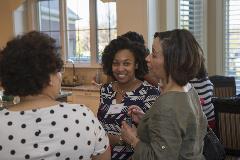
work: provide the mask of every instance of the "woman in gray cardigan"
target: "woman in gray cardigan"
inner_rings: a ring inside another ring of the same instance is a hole
[[[188,82],[195,77],[201,65],[202,57],[203,57],[201,48],[193,36],[188,30],[177,30],[155,33],[152,49],[152,54],[146,58],[150,70],[162,83],[162,93],[150,109],[145,115],[141,111],[136,105],[129,108],[129,112],[132,116],[134,121],[138,124],[137,130],[128,126],[125,121],[122,124],[122,138],[135,149],[133,157],[133,160],[200,160],[204,159],[203,153],[203,140],[207,130],[207,120],[202,110],[198,95],[195,90]]]

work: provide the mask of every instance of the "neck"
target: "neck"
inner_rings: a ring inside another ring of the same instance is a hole
[[[118,89],[126,92],[127,91],[131,90],[136,87],[136,85],[138,81],[135,77],[134,79],[130,81],[127,83],[121,83],[117,82],[117,87]]]
[[[55,98],[50,95],[46,94],[38,94],[40,95],[29,96],[21,97],[21,101],[28,101],[43,100],[43,99],[50,100],[55,100]]]
[[[15,105],[7,106],[6,108],[12,111],[20,111],[34,109],[40,108],[44,108],[58,104],[59,104],[53,97],[47,94],[38,94],[40,95],[29,96],[21,97],[21,102]]]
[[[165,93],[169,91],[173,91],[184,92],[184,86],[182,86],[178,85],[175,81],[173,81],[171,77],[168,79],[168,83],[166,79],[163,79],[162,82],[162,86],[161,88],[163,93]]]

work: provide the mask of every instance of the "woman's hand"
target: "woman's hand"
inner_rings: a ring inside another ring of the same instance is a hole
[[[131,116],[133,121],[138,124],[144,115],[145,114],[141,108],[135,105],[131,105],[128,109],[128,115]]]
[[[122,122],[121,131],[121,136],[123,140],[129,144],[131,144],[131,145],[134,149],[136,145],[139,141],[139,139],[137,137],[137,131],[135,126],[133,124],[133,127],[131,127],[124,121]]]

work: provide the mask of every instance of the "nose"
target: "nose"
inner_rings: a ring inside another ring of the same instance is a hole
[[[120,64],[117,69],[119,70],[117,71],[121,71],[120,72],[124,70],[124,65]]]

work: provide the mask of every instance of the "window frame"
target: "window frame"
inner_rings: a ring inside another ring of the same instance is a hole
[[[229,15],[229,10],[230,9],[226,10],[226,5],[227,1],[232,1],[230,0],[223,0],[221,1],[222,5],[222,38],[222,60],[223,58],[222,65],[222,71],[225,76],[233,76],[235,77],[236,85],[236,94],[239,94],[240,92],[240,79],[239,81],[240,75],[237,75],[237,70],[235,74],[236,75],[229,74],[230,69],[229,64],[229,59],[232,58],[228,56],[232,53],[229,51],[231,44],[231,43],[227,37],[232,33],[227,34],[229,33],[227,31],[227,27],[229,32],[232,29],[228,29],[230,28],[230,24],[229,23],[225,23],[227,22],[229,18],[226,18],[227,15]],[[240,28],[240,24],[236,24],[239,26]],[[240,68],[235,66],[235,68]],[[239,49],[240,49],[240,47],[236,48]],[[228,52],[227,50],[228,47]],[[238,57],[233,57],[236,58]],[[228,10],[228,14],[227,12]],[[226,35],[228,34],[228,36]]]
[[[95,0],[89,0],[89,11],[90,39],[90,63],[83,63],[75,62],[75,67],[78,68],[102,68],[101,66],[97,61],[97,10],[97,1]],[[68,44],[67,37],[67,29],[66,31],[67,25],[66,21],[67,19],[67,14],[66,9],[67,11],[67,4],[66,0],[59,0],[60,20],[60,35],[61,39],[60,40],[61,50],[61,54],[67,68],[72,67],[71,63],[67,61]],[[39,20],[34,17],[38,17],[38,9],[37,4],[38,0],[31,0],[27,2],[30,9],[29,13],[29,17],[31,25],[32,26],[28,27],[34,30],[39,30]],[[116,4],[116,1],[109,1],[111,2],[115,2]]]
[[[204,56],[206,61],[205,65],[206,65],[207,68],[208,51],[207,53],[208,49],[207,51],[208,44],[207,46],[208,43],[207,38],[207,19],[208,21],[207,16],[208,15],[207,8],[207,2],[208,4],[207,0],[202,0],[202,8],[203,6],[202,11],[203,11],[202,16],[202,35],[201,40],[202,38],[202,44],[199,43],[201,46],[204,52]],[[180,28],[181,28],[180,25],[180,0],[178,0],[177,3],[177,27]]]

